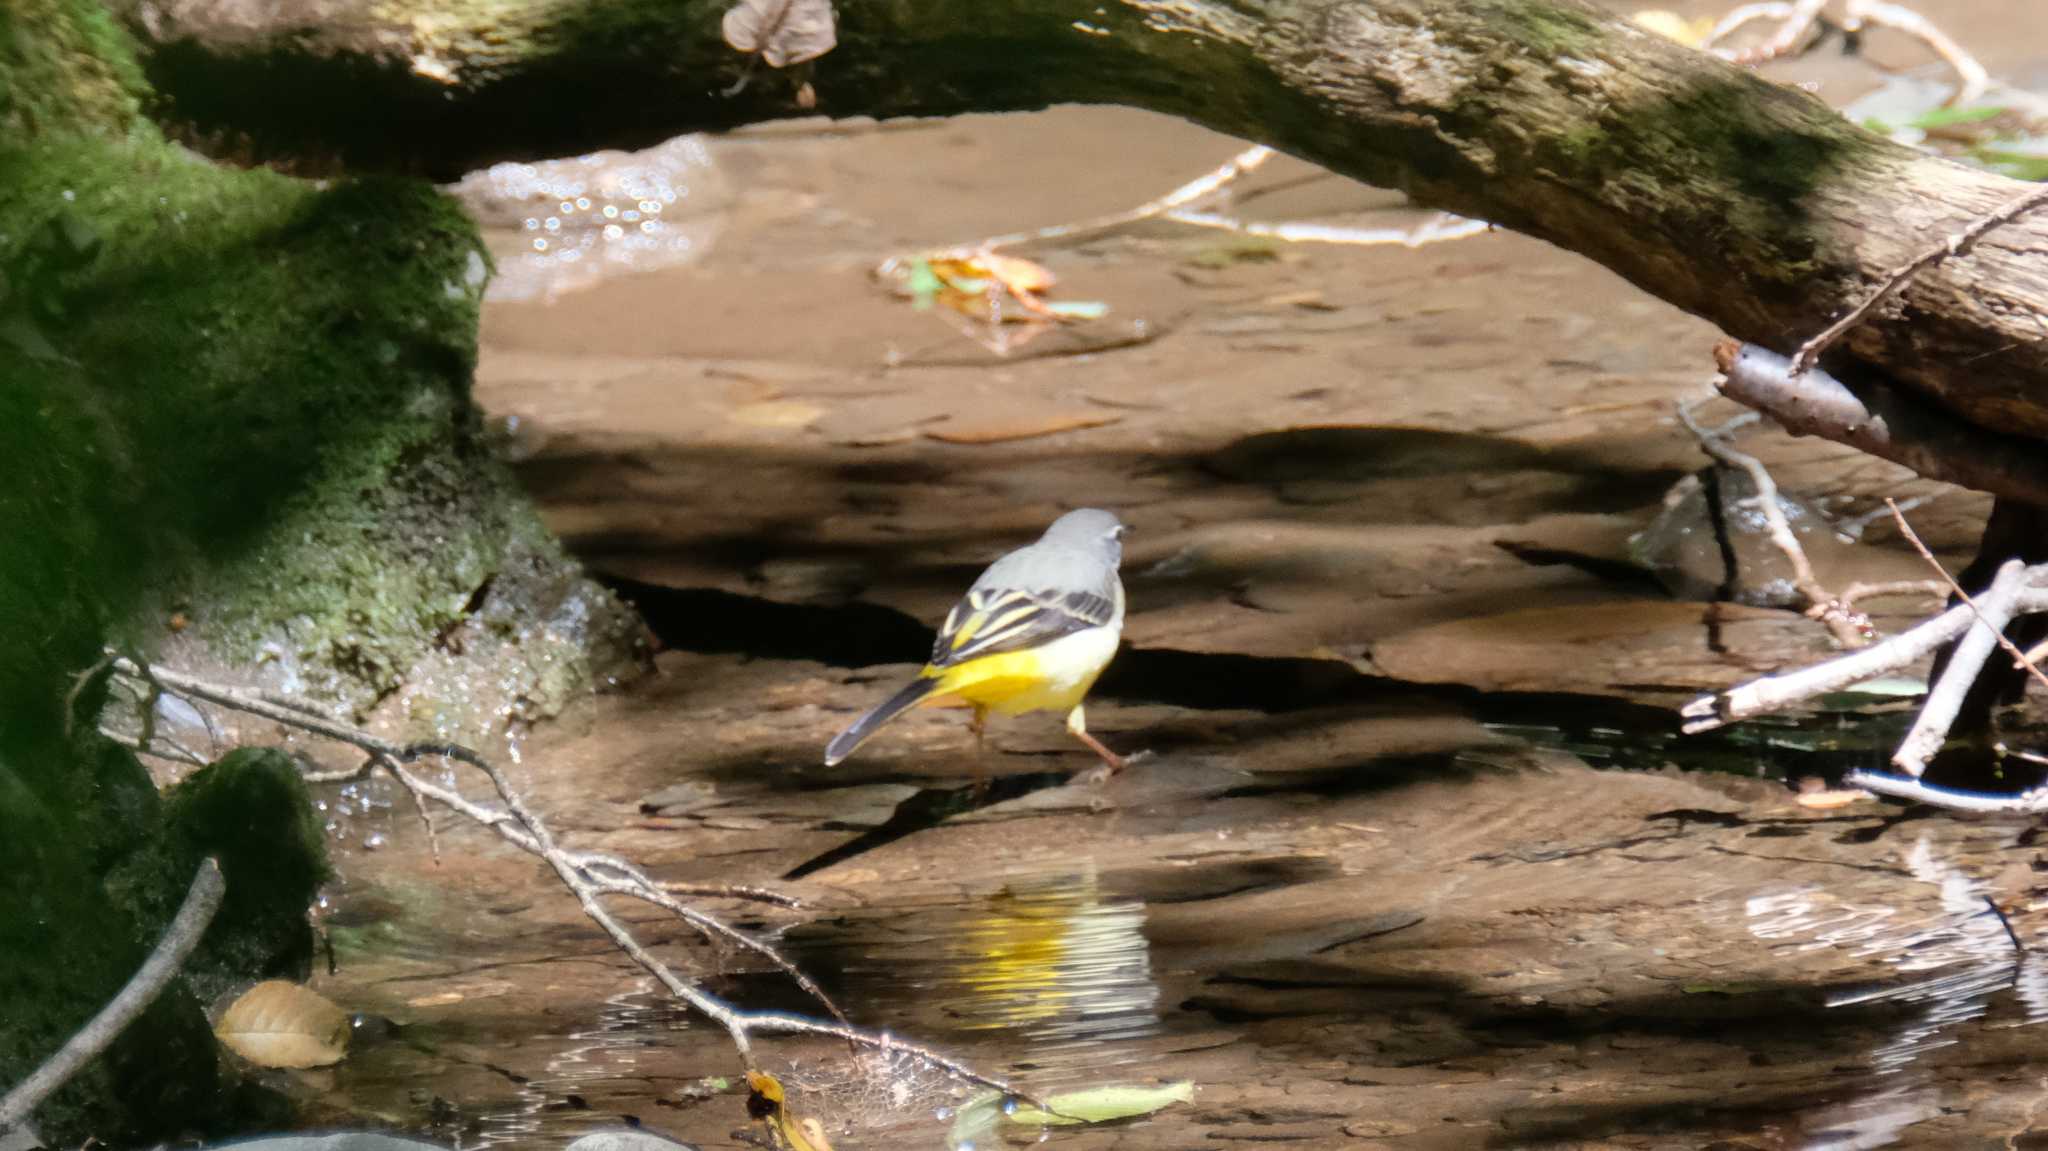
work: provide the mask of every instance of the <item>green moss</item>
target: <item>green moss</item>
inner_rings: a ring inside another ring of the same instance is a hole
[[[275,749],[241,749],[184,779],[167,797],[169,873],[187,874],[209,855],[218,858],[227,884],[222,905],[186,972],[203,999],[209,999],[250,977],[304,980],[310,973],[314,939],[304,913],[329,875],[324,831],[297,767],[289,757]]]
[[[1546,3],[1535,0],[1495,0],[1485,5],[1474,5],[1475,12],[1528,50],[1548,56],[1570,56],[1585,53],[1602,42],[1607,34],[1592,15],[1580,8]]]
[[[0,702],[0,1041],[0,1084],[27,1074],[124,983],[156,938],[205,853],[223,856],[228,902],[193,967],[201,991],[247,977],[302,974],[311,951],[303,912],[322,874],[319,830],[291,763],[277,753],[237,752],[161,801],[133,755],[96,735],[105,683],[89,683],[67,716],[67,691],[110,639],[150,649],[167,604],[185,604],[195,623],[184,635],[226,663],[275,652],[334,697],[361,702],[387,690],[504,566],[546,570],[559,588],[576,578],[485,443],[468,395],[485,261],[472,225],[455,204],[421,182],[383,178],[323,185],[211,165],[168,143],[135,113],[144,94],[126,38],[94,0],[24,0],[0,11]],[[192,990],[176,987],[108,1053],[36,1116],[55,1144],[136,1143],[217,1128],[230,1099]]]
[[[146,89],[140,70],[123,34],[106,9],[69,0],[10,0],[0,11],[0,135],[17,140],[45,132],[126,133],[133,125]]]
[[[1537,165],[1558,170],[1604,173],[1607,198],[1656,204],[1659,215],[1678,221],[1688,243],[1749,245],[1767,250],[1770,257],[1749,263],[1774,269],[1784,284],[1802,282],[1813,273],[1820,243],[1808,217],[1810,195],[1842,179],[1843,169],[1867,162],[1872,153],[1871,139],[1797,92],[1759,92],[1760,84],[1739,77],[1704,79],[1677,93],[1661,92],[1610,106],[1598,124],[1542,141],[1533,155]]]

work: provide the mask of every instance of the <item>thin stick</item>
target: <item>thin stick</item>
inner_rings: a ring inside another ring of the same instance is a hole
[[[1789,54],[1816,23],[1825,6],[1826,0],[1798,0],[1789,4],[1753,4],[1739,8],[1721,21],[1709,35],[1706,42],[1709,47],[1748,22],[1762,18],[1779,18],[1784,21],[1777,33],[1760,45],[1742,52],[1724,54],[1733,62],[1743,64],[1758,64]]]
[[[1887,27],[1920,40],[1938,55],[1958,74],[1958,89],[1943,103],[1948,106],[1966,105],[1981,97],[1989,86],[1989,74],[1982,65],[1924,16],[1900,5],[1879,0],[1849,0],[1846,9],[1848,31],[1857,31],[1863,23]]]
[[[1925,477],[2031,503],[2048,504],[2048,453],[2041,452],[2039,441],[1997,432],[1967,423],[1931,401],[1885,383],[1861,380],[1854,389],[1819,368],[1795,376],[1788,359],[1755,345],[1721,341],[1713,352],[1722,373],[1715,386],[1729,399],[1768,414],[1794,436],[1815,435],[1901,465]]]
[[[133,660],[118,656],[113,663],[116,673],[165,685],[200,699],[357,747],[402,784],[492,829],[509,842],[542,858],[570,891],[586,914],[623,952],[685,1004],[724,1027],[744,1060],[753,1065],[751,1035],[781,1033],[837,1037],[863,1047],[908,1055],[957,1078],[1022,1098],[1029,1098],[1001,1079],[990,1077],[927,1048],[854,1027],[817,985],[766,943],[674,900],[633,864],[607,856],[566,852],[493,762],[465,746],[445,742],[396,743],[300,706],[289,706],[237,688],[211,683],[170,669],[144,669]],[[743,1011],[677,974],[653,955],[603,906],[601,895],[626,895],[668,910],[702,933],[746,947],[776,964],[835,1016],[835,1023],[795,1015]],[[493,810],[407,770],[408,765],[430,757],[460,763],[486,775],[505,807]]]
[[[1800,0],[1797,4],[1776,0],[1742,5],[1724,16],[1707,35],[1701,46],[1739,64],[1757,64],[1793,53],[1820,20],[1826,0]],[[1922,41],[1956,72],[1958,79],[1957,89],[1944,103],[1948,105],[1967,104],[1981,97],[1989,84],[1988,72],[1973,57],[1925,17],[1908,8],[1881,0],[1846,0],[1843,31],[1854,34],[1867,24],[1890,28]],[[1756,47],[1738,52],[1716,46],[1739,29],[1757,20],[1780,20],[1783,24],[1771,38]]]
[[[1824,623],[1843,647],[1858,648],[1868,645],[1870,637],[1868,620],[1852,612],[1819,581],[1783,510],[1779,490],[1762,461],[1735,449],[1719,436],[1706,430],[1693,418],[1689,404],[1680,403],[1677,409],[1678,416],[1707,454],[1728,465],[1739,467],[1748,474],[1755,490],[1755,502],[1764,518],[1769,538],[1792,566],[1794,587],[1807,602],[1807,615]]]
[[[1925,561],[1937,572],[1952,593],[1975,612],[1978,607],[1971,597],[1949,573],[1912,529],[1899,508],[1892,500],[1887,499],[1887,504],[1892,510],[1899,530]],[[2048,687],[2048,675],[2037,666],[2033,656],[2023,651],[2005,635],[2001,626],[1995,633],[1999,644],[2015,659],[2015,668],[2025,668],[2043,687]],[[1983,619],[1983,613],[1978,611],[1979,618]]]
[[[1974,623],[1952,650],[1941,678],[1933,685],[1913,725],[1892,758],[1893,764],[1916,778],[1925,772],[1928,762],[1944,744],[1968,692],[1991,652],[2003,639],[2003,630],[2015,614],[2018,595],[2027,580],[2027,570],[2017,559],[2002,564],[1988,588],[1976,599],[1965,598],[1965,604],[1976,616]]]
[[[2000,794],[1954,790],[1927,784],[1918,779],[1875,772],[1853,771],[1844,775],[1844,785],[1858,787],[1880,794],[1916,801],[1952,810],[1975,812],[2012,812],[2031,813],[2048,811],[2048,786],[2014,794]]]
[[[1847,586],[1839,596],[1839,601],[1846,605],[1851,605],[1863,599],[1921,596],[1939,598],[1948,595],[1948,586],[1939,580],[1902,580],[1871,583],[1856,582]]]
[[[1811,369],[1823,353],[1847,333],[1863,322],[1874,309],[1894,295],[1915,277],[1949,258],[1966,253],[1985,234],[2048,202],[2048,186],[2041,186],[2017,197],[1990,213],[1975,219],[1962,230],[1888,273],[1886,281],[1877,291],[1824,330],[1801,346],[1791,363],[1791,374],[1798,377]]]
[[[1991,913],[1998,919],[2015,951],[2023,953],[2027,950],[2014,928],[2004,909],[2000,907],[1994,898],[1987,894],[1983,898]]]
[[[139,738],[131,737],[103,724],[97,729],[100,735],[139,754],[192,766],[205,767],[209,762],[174,741],[158,738],[168,750],[159,750],[156,746],[144,744]]]
[[[1072,239],[1111,231],[1163,215],[1207,197],[1240,177],[1258,169],[1274,155],[1270,148],[1261,145],[1247,148],[1219,167],[1170,191],[1164,195],[1133,208],[1081,221],[1049,226],[1029,231],[1001,234],[953,250],[967,252],[983,252],[1005,247]]]
[[[1780,0],[1766,0],[1766,2],[1745,4],[1730,11],[1720,19],[1701,42],[1700,47],[1731,60],[1736,59],[1736,52],[1717,48],[1719,42],[1753,21],[1768,19],[1787,21],[1794,15],[1793,6]]]
[[[217,861],[210,857],[202,861],[183,902],[153,951],[123,989],[39,1068],[0,1099],[0,1134],[29,1119],[36,1108],[104,1049],[153,1002],[175,976],[203,936],[220,905],[224,891],[224,880]]]
[[[1694,699],[1682,708],[1683,732],[1691,734],[1712,730],[1736,721],[1782,710],[1824,695],[1906,668],[1962,634],[1970,626],[1972,612],[1960,604],[1938,616],[1875,645],[1806,668],[1756,679],[1726,690]]]
[[[1291,243],[1319,243],[1355,246],[1400,246],[1412,249],[1436,243],[1458,240],[1490,231],[1493,225],[1484,221],[1439,212],[1412,229],[1386,228],[1360,228],[1300,222],[1267,223],[1243,220],[1215,213],[1183,209],[1166,213],[1164,218],[1179,223],[1228,231],[1239,234]]]
[[[802,907],[802,901],[788,894],[750,885],[670,881],[658,881],[652,886],[672,894],[714,897],[768,903],[790,908]]]

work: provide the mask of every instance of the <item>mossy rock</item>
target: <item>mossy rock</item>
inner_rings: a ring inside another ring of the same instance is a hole
[[[362,708],[393,693],[421,663],[501,685],[523,716],[546,712],[605,673],[630,666],[636,622],[564,557],[487,443],[469,393],[486,259],[473,226],[454,203],[423,182],[386,178],[321,184],[215,166],[171,144],[137,112],[150,101],[126,36],[94,0],[25,0],[0,6],[0,541],[0,905],[0,1084],[25,1076],[124,984],[157,938],[204,854],[223,856],[228,901],[183,984],[176,986],[34,1119],[52,1145],[131,1144],[223,1130],[242,1096],[220,1070],[196,993],[267,975],[303,974],[311,950],[303,913],[322,874],[318,829],[290,761],[273,752],[236,752],[161,800],[135,757],[94,730],[108,697],[104,678],[73,686],[109,642]],[[465,663],[446,640],[466,627],[484,634]],[[502,723],[504,707],[465,720]]]

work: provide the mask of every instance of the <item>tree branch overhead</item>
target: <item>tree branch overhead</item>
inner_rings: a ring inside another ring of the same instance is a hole
[[[1037,108],[1057,102],[1119,103],[1149,108],[1283,149],[1426,204],[1511,227],[1584,254],[1747,342],[1787,352],[1853,307],[1926,244],[2014,201],[2030,185],[1910,151],[1860,130],[1814,98],[1639,29],[1577,0],[1126,0],[1121,4],[841,0],[836,49],[790,70],[758,72],[721,37],[722,2],[622,3],[599,0],[281,0],[125,0],[167,115],[196,139],[259,158],[290,157],[312,167],[405,169],[446,177],[495,159],[645,144],[678,133],[810,113],[802,89],[814,87],[817,112],[884,117]],[[1897,382],[1980,428],[2048,438],[2048,347],[2036,318],[2048,308],[2048,222],[2035,215],[2011,223],[1908,285],[1843,340],[1826,365],[1848,384]]]

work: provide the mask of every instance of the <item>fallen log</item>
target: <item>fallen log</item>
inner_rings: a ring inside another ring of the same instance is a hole
[[[1739,339],[1786,353],[1862,301],[1925,245],[2010,201],[2029,185],[1914,152],[1862,131],[1812,97],[1651,34],[1577,0],[1050,0],[960,4],[937,0],[839,0],[837,46],[818,60],[778,72],[731,48],[720,35],[724,4],[703,0],[123,0],[167,118],[201,139],[255,158],[449,175],[494,159],[645,144],[675,133],[795,115],[939,115],[1085,101],[1143,106],[1274,146],[1431,206],[1490,220],[1584,254]],[[1978,427],[2048,438],[2048,344],[2039,318],[2048,307],[2048,219],[2028,215],[1914,280],[1831,350],[1823,365],[1846,383],[1897,383]]]

